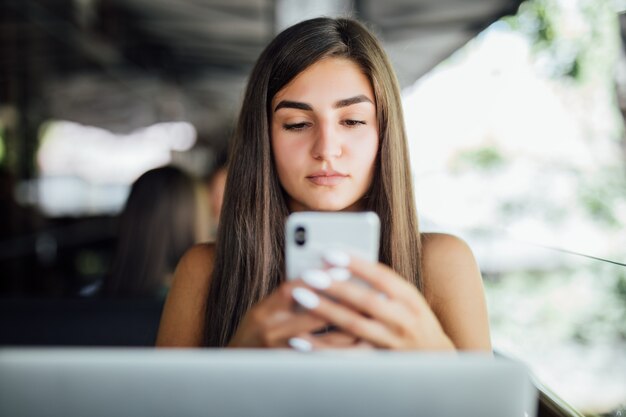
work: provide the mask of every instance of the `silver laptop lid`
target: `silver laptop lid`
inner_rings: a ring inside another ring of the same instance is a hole
[[[218,416],[229,417],[258,416],[293,417],[345,416],[504,417],[535,417],[536,391],[524,366],[518,363],[477,354],[441,354],[338,351],[303,354],[292,351],[241,350],[73,349],[0,349],[0,416],[98,417],[103,416],[178,416]]]

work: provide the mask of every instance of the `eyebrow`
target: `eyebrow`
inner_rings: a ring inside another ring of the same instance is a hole
[[[340,100],[334,103],[332,107],[336,109],[349,106],[355,104],[366,102],[373,103],[369,98],[364,95],[359,95],[349,98]],[[312,111],[313,109],[311,105],[307,103],[287,100],[283,100],[275,107],[274,112],[275,112],[282,108],[291,108],[308,111]]]
[[[364,95],[359,95],[357,96],[337,101],[334,105],[333,107],[337,109],[338,108],[346,107],[355,104],[365,102],[373,103],[369,98]]]
[[[290,108],[308,111],[312,111],[313,109],[311,105],[306,103],[293,101],[283,100],[275,107],[274,112],[275,112],[282,108]]]

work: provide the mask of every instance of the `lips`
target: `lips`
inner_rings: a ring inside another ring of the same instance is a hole
[[[311,174],[306,177],[309,181],[317,185],[324,186],[332,186],[340,184],[348,178],[348,175],[336,171],[330,170],[328,171],[321,171],[315,172]]]

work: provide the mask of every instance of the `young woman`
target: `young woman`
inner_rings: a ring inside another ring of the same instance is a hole
[[[199,245],[189,250],[180,262],[162,315],[157,346],[259,347],[311,349],[359,347],[394,349],[452,350],[457,349],[490,350],[488,321],[480,273],[469,247],[461,240],[446,234],[419,234],[413,192],[398,84],[387,57],[376,39],[362,24],[350,19],[317,18],[296,24],[279,34],[262,53],[249,80],[232,148],[222,214],[216,245]],[[371,263],[339,253],[328,253],[325,259],[332,271],[308,271],[298,282],[284,281],[284,223],[289,212],[300,211],[375,211],[381,219],[380,263]],[[347,271],[372,284],[370,289],[339,279]]]

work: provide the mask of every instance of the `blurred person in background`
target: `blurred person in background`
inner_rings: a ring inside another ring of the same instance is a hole
[[[217,230],[219,223],[227,175],[227,154],[223,152],[218,154],[214,166],[206,177],[205,181],[208,197],[208,201],[210,216],[210,235],[209,240],[214,242],[217,235]]]
[[[133,184],[125,207],[120,217],[118,240],[110,270],[102,285],[101,292],[103,296],[114,297],[163,297],[167,294],[175,266],[184,252],[194,244],[208,240],[209,234],[209,218],[205,198],[203,198],[200,185],[192,176],[173,166],[167,166],[150,170],[139,177]]]

